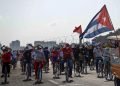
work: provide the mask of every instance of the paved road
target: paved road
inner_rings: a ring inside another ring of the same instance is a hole
[[[11,82],[7,85],[4,86],[114,86],[113,81],[106,81],[105,79],[101,78],[101,79],[96,77],[96,75],[95,71],[89,71],[89,74],[85,75],[84,73],[82,76],[83,77],[74,77],[70,79],[74,81],[70,83],[64,83],[65,79],[63,78],[65,78],[63,74],[62,76],[61,74],[60,79],[53,79],[52,71],[52,67],[49,72],[50,73],[43,73],[43,83],[38,85],[34,85],[35,80],[33,75],[33,78],[32,76],[33,81],[25,82],[21,81],[24,79],[25,79],[25,75],[21,75],[21,73],[20,68],[18,63],[18,66],[16,70],[11,70],[11,75],[9,79],[9,82]],[[0,82],[4,80],[0,78]],[[1,71],[1,67],[0,69]]]

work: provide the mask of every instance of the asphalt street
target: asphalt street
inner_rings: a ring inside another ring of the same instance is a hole
[[[81,77],[74,77],[74,76],[73,74],[73,78],[70,78],[71,82],[67,83],[65,81],[65,76],[63,75],[60,76],[60,79],[56,79],[52,78],[54,77],[52,73],[52,67],[50,67],[49,73],[44,73],[43,71],[43,83],[35,85],[34,72],[32,75],[32,81],[24,82],[22,81],[25,79],[25,75],[22,75],[21,69],[19,63],[18,63],[17,67],[14,71],[12,68],[11,73],[9,80],[8,78],[9,84],[5,85],[2,86],[114,86],[114,85],[113,81],[107,81],[103,78],[97,78],[96,72],[94,71],[88,71],[88,74],[82,74]],[[3,80],[3,78],[0,78],[0,84]],[[1,68],[0,66],[0,70],[1,72]]]

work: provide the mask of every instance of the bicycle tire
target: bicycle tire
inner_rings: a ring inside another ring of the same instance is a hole
[[[5,78],[4,82],[7,83],[7,71],[8,73],[6,66],[5,67],[5,72],[4,76],[5,74]]]

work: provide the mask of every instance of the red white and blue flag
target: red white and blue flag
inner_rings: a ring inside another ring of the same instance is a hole
[[[85,30],[80,36],[80,38],[91,38],[96,36],[104,32],[110,31],[114,30],[114,28],[111,21],[109,14],[107,10],[106,5],[104,5],[100,11],[96,14],[90,22]]]

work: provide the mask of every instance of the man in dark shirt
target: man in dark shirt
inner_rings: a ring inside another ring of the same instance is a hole
[[[28,77],[24,80],[22,81],[27,81],[32,80],[30,78],[31,74],[31,70],[32,62],[32,57],[31,53],[32,55],[33,46],[30,44],[28,44],[24,53],[23,54],[25,63],[27,67],[26,66],[27,70],[26,68],[27,76]]]
[[[46,65],[48,71],[49,68],[49,57],[50,53],[47,46],[46,48],[45,46],[44,53],[46,61]]]

